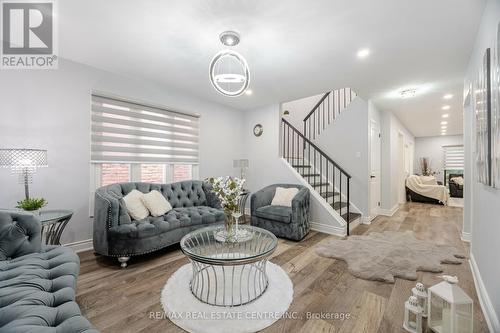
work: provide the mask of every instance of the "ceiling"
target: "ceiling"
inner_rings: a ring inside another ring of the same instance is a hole
[[[197,0],[143,1],[119,0],[76,0],[72,1],[59,1],[59,56],[106,70],[156,81],[202,98],[240,109],[249,109],[272,103],[287,101],[350,85],[365,99],[372,99],[380,108],[394,112],[415,136],[439,135],[440,131],[439,117],[444,93],[452,93],[455,98],[445,103],[450,105],[448,134],[462,134],[462,117],[461,112],[462,82],[486,0],[349,0],[273,0]],[[231,98],[219,95],[212,87],[208,78],[208,66],[214,54],[223,48],[217,37],[223,30],[237,30],[241,35],[241,43],[234,48],[245,56],[251,71],[250,87],[254,95]],[[405,87],[414,87],[418,89],[416,97],[402,100],[396,92]],[[370,48],[371,55],[364,59],[357,59],[356,54],[360,48]]]

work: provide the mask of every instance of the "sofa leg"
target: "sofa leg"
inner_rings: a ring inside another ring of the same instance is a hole
[[[131,257],[127,257],[123,256],[125,257],[118,257],[118,260],[121,264],[121,268],[125,268],[127,267],[127,263],[130,258]]]

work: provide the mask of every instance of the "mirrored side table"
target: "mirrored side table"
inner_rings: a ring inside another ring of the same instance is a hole
[[[60,245],[60,239],[63,232],[66,226],[70,220],[73,214],[73,212],[69,210],[42,210],[40,212],[39,219],[41,223],[42,229],[42,237],[47,245]]]

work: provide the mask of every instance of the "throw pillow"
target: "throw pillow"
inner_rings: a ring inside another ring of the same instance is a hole
[[[142,197],[143,202],[144,204],[151,214],[151,215],[156,217],[161,216],[165,214],[169,211],[172,210],[172,206],[160,192],[156,190],[153,190]]]
[[[272,206],[280,206],[291,207],[292,205],[292,201],[295,196],[299,191],[297,188],[287,188],[277,187],[275,191],[275,194],[271,203]]]
[[[141,220],[149,216],[149,211],[142,201],[144,194],[139,191],[134,189],[129,193],[123,197],[128,212],[132,219],[137,220]]]
[[[464,185],[464,181],[463,177],[453,177],[449,180],[455,183],[460,186],[463,186]]]

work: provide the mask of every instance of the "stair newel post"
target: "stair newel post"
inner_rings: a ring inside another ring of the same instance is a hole
[[[283,134],[282,141],[283,139],[282,148],[282,157],[285,158],[285,127],[286,125],[283,121],[282,124],[282,130]]]
[[[326,178],[327,188],[326,192],[330,191],[329,190],[329,183],[330,185],[329,178],[329,162],[330,162],[327,158],[326,163]],[[328,195],[326,199],[327,201],[328,203]],[[333,188],[333,195],[335,191],[334,190]]]
[[[350,192],[349,194],[350,186],[350,177],[347,177],[347,236],[349,236],[350,226]]]
[[[343,171],[339,170],[339,196],[340,200],[339,204],[340,210],[339,214],[342,215],[342,172]]]
[[[320,173],[319,171],[320,177],[320,181],[319,179],[320,187],[320,194],[322,193],[322,189],[323,185],[321,184],[323,184],[322,177],[323,173],[322,172],[322,155],[320,155],[320,162],[319,160],[320,166]]]
[[[303,134],[305,138],[307,138],[306,129],[306,125],[307,121],[305,119],[303,122]],[[304,150],[306,148],[305,143],[306,145],[305,140],[303,140],[304,142],[303,141],[303,146]]]

